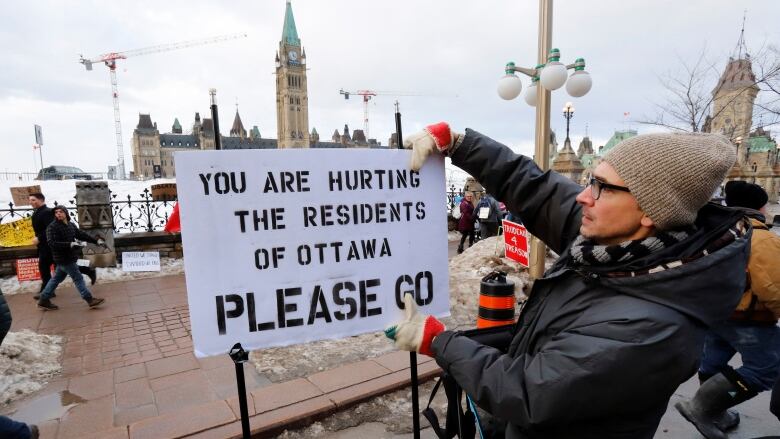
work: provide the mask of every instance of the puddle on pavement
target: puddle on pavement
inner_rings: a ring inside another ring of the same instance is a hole
[[[11,417],[15,420],[28,423],[41,423],[48,420],[61,418],[69,410],[73,407],[87,401],[83,398],[66,390],[36,398],[21,405]]]

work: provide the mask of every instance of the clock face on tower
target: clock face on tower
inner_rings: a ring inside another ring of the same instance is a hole
[[[294,62],[296,62],[298,58],[298,55],[296,51],[294,50],[290,50],[288,53],[289,59]]]

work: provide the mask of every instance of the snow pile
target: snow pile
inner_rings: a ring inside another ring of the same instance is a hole
[[[37,334],[28,330],[23,330],[19,332],[9,332],[0,347],[0,405],[5,405],[24,396],[40,390],[49,378],[61,372],[60,358],[62,351],[63,337]]]
[[[161,268],[160,272],[123,272],[120,263],[117,267],[97,268],[97,283],[100,284],[131,280],[136,279],[158,277],[184,273],[184,264],[183,259],[167,258],[160,258]],[[38,293],[40,289],[40,281],[25,281],[20,283],[15,276],[0,277],[0,290],[6,295],[11,295],[23,293]],[[60,285],[65,286],[72,286],[73,282],[68,276]],[[89,279],[86,279],[88,287],[89,287]]]
[[[461,233],[457,231],[449,231],[448,234],[448,241],[451,242],[455,241],[459,241],[461,237]]]
[[[394,350],[392,343],[380,331],[336,340],[325,340],[285,347],[264,349],[250,354],[250,358],[259,373],[264,374],[275,382],[282,382],[332,368],[336,366],[376,357]],[[464,329],[474,327],[476,322],[479,287],[482,277],[494,270],[504,271],[515,284],[516,295],[522,298],[522,288],[528,281],[526,269],[514,262],[503,258],[503,237],[494,237],[480,241],[476,244],[451,260],[449,266],[450,280],[450,310],[453,316],[442,319],[449,329]]]

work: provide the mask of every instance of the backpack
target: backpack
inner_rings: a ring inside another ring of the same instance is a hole
[[[423,416],[428,420],[437,439],[451,439],[457,436],[460,439],[475,439],[478,434],[481,439],[504,439],[505,435],[506,423],[482,411],[478,411],[473,401],[466,395],[465,401],[462,401],[464,393],[453,377],[448,372],[443,372],[432,390],[427,406],[422,412]],[[506,351],[514,325],[500,326],[463,331],[459,333],[485,345]],[[441,384],[443,385],[448,403],[444,427],[439,424],[439,418],[430,406]]]
[[[491,215],[491,204],[489,198],[490,197],[486,195],[481,198],[476,207],[477,216],[479,220],[487,220]]]

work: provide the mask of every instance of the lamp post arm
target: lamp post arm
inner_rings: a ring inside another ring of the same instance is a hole
[[[507,65],[506,68],[507,73],[511,71],[514,72],[519,72],[527,76],[532,77],[537,77],[539,74],[539,70],[534,68],[528,68],[517,66],[511,65]]]

